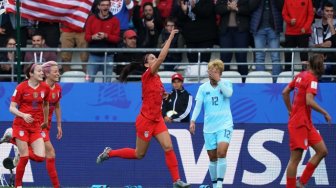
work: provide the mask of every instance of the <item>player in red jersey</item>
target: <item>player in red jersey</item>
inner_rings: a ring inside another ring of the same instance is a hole
[[[50,86],[49,103],[49,107],[48,124],[47,128],[42,130],[42,134],[44,141],[46,152],[46,168],[54,188],[60,187],[60,185],[56,169],[55,162],[55,151],[53,146],[50,141],[50,137],[49,133],[50,131],[53,112],[55,111],[56,118],[57,124],[57,130],[58,132],[56,138],[60,140],[62,136],[61,115],[60,100],[62,96],[61,94],[62,92],[61,86],[57,83],[60,79],[60,75],[58,65],[55,61],[50,61],[43,64],[42,66],[45,77],[45,83]]]
[[[55,162],[55,151],[53,146],[50,141],[50,132],[52,116],[54,111],[55,111],[57,123],[57,128],[58,132],[56,138],[60,140],[62,136],[61,117],[61,110],[60,106],[61,92],[61,87],[58,83],[60,76],[58,65],[55,61],[50,61],[42,64],[42,69],[44,74],[45,82],[50,88],[49,101],[49,105],[48,126],[42,130],[41,134],[43,138],[45,144],[46,158],[46,167],[52,183],[54,188],[60,187],[60,185],[56,169]],[[12,128],[8,128],[4,135],[1,139],[1,143],[6,142],[11,142],[12,144],[16,144],[12,137]],[[29,152],[29,159],[33,160],[38,162],[40,160],[34,153],[31,146],[28,146]],[[14,159],[14,166],[17,166],[17,161],[21,155],[16,155]]]
[[[326,121],[330,124],[331,120],[329,113],[315,102],[314,98],[317,93],[318,78],[321,77],[324,71],[324,56],[320,54],[315,54],[309,59],[307,72],[306,70],[297,75],[294,79],[282,92],[284,101],[290,115],[288,124],[290,152],[290,159],[288,163],[286,176],[287,176],[286,188],[304,187],[313,174],[315,169],[323,158],[327,155],[328,152],[325,144],[321,136],[317,131],[312,122],[311,113],[312,109],[320,113],[325,117]],[[302,157],[303,151],[307,149],[310,145],[315,151],[315,155],[310,158],[300,179],[296,181],[297,168]],[[290,92],[294,90],[294,97],[291,105],[290,96]]]
[[[173,149],[171,138],[162,116],[161,107],[163,98],[167,95],[164,90],[163,85],[158,74],[157,73],[160,66],[163,62],[168,53],[168,50],[173,39],[178,30],[173,30],[157,58],[152,54],[145,55],[144,60],[144,66],[148,68],[142,76],[142,96],[143,100],[142,104],[141,111],[136,120],[136,131],[137,133],[136,148],[126,148],[113,150],[108,147],[98,156],[97,163],[100,163],[112,157],[118,157],[128,159],[142,159],[145,155],[149,146],[150,141],[152,137],[156,138],[165,152],[166,163],[174,182],[173,187],[190,187],[190,185],[180,180],[178,168],[178,164],[175,153]]]
[[[43,75],[42,66],[34,63],[27,67],[26,72],[26,76],[28,79],[17,86],[13,94],[11,101],[9,111],[15,115],[15,118],[12,126],[13,130],[13,139],[14,139],[19,151],[20,157],[16,170],[15,183],[15,187],[22,188],[22,180],[26,165],[29,158],[29,153],[28,144],[32,147],[34,157],[36,158],[36,161],[40,162],[44,161],[45,155],[45,148],[41,132],[41,128],[46,128],[48,124],[49,105],[48,100],[50,88],[47,84],[43,82]]]

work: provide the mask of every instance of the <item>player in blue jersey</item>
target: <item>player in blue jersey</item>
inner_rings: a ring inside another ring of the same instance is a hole
[[[230,81],[221,79],[221,75],[224,70],[224,64],[221,60],[217,60],[210,61],[208,65],[208,73],[210,81],[203,84],[199,87],[196,97],[196,104],[192,116],[190,124],[190,130],[191,134],[195,134],[195,122],[202,108],[202,104],[204,107],[204,125],[203,130],[206,149],[210,160],[209,169],[210,175],[214,188],[222,188],[223,181],[226,169],[226,156],[233,130],[233,123],[230,105],[230,98],[233,92],[232,84]]]

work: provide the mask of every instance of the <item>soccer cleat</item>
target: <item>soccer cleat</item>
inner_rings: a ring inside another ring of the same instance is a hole
[[[14,147],[14,152],[15,156],[13,160],[13,165],[16,167],[19,161],[20,157],[20,155],[17,147]]]
[[[7,128],[4,134],[0,140],[0,144],[5,143],[9,143],[12,138],[12,132],[13,132],[12,128],[8,128],[8,130]]]
[[[174,181],[173,188],[190,188],[190,184],[186,183],[181,180],[177,180],[175,183]]]
[[[110,147],[106,147],[102,153],[97,157],[96,163],[99,164],[103,162],[104,161],[109,159],[109,155],[108,154],[112,149]]]
[[[296,188],[307,188],[302,184],[301,183],[298,179],[296,182]]]

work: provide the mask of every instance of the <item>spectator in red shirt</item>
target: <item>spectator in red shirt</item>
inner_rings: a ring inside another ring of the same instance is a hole
[[[318,79],[324,73],[324,56],[320,54],[315,54],[309,59],[308,70],[302,72],[298,75],[295,78],[283,91],[283,98],[288,111],[290,115],[288,125],[290,149],[290,159],[287,168],[287,188],[303,187],[309,180],[322,159],[326,156],[328,152],[325,144],[321,136],[317,131],[312,122],[311,113],[312,109],[322,114],[328,123],[331,124],[331,118],[328,112],[317,104],[314,99],[314,98],[317,93]],[[302,157],[303,151],[308,149],[309,145],[317,152],[310,158],[300,179],[296,183],[296,176],[298,164],[300,163]],[[294,96],[292,104],[290,100],[290,92],[294,90]]]
[[[160,67],[168,53],[168,50],[173,39],[178,30],[173,30],[157,58],[152,54],[145,55],[144,60],[144,66],[148,68],[142,76],[142,95],[143,101],[141,111],[136,120],[136,130],[137,134],[136,149],[130,148],[125,148],[112,150],[111,148],[107,147],[105,149],[97,158],[97,163],[100,163],[112,157],[117,157],[127,159],[142,159],[145,155],[150,143],[151,138],[154,136],[161,145],[165,153],[166,164],[174,182],[173,187],[190,187],[190,185],[180,180],[176,156],[172,146],[172,142],[166,126],[162,117],[161,106],[163,98],[169,94],[164,92],[164,88],[159,76],[157,73]]]
[[[12,97],[9,110],[15,115],[12,127],[13,129],[13,138],[18,148],[20,157],[19,161],[16,167],[15,187],[22,187],[22,180],[27,162],[29,158],[29,153],[28,144],[32,147],[34,157],[38,163],[44,161],[45,155],[45,148],[41,132],[41,128],[46,128],[48,124],[49,104],[48,100],[50,88],[43,80],[43,75],[42,66],[34,63],[27,67],[26,72],[26,77],[29,79],[17,85]]]
[[[303,48],[308,48],[309,44],[309,39],[311,32],[311,26],[314,18],[314,14],[312,0],[299,0],[301,1],[293,0],[285,0],[283,8],[282,13],[283,18],[286,24],[285,37],[285,48],[297,48],[295,47]],[[292,53],[285,53],[285,62],[290,64],[292,57]],[[308,61],[308,53],[300,53],[300,57],[301,61]],[[291,65],[285,65],[285,71],[291,71]]]
[[[98,13],[94,14],[89,17],[86,24],[85,39],[88,43],[90,48],[112,48],[116,47],[120,40],[120,23],[117,17],[113,16],[110,10],[111,4],[110,0],[101,0],[98,5]],[[95,76],[99,70],[103,71],[104,75],[108,76],[106,81],[109,82],[111,81],[111,76],[113,71],[113,67],[111,63],[114,61],[114,55],[111,51],[106,54],[103,52],[89,52],[89,62],[87,66],[87,72],[90,76],[89,81],[93,83]],[[103,63],[107,64],[106,66],[103,64],[96,64],[98,63]]]

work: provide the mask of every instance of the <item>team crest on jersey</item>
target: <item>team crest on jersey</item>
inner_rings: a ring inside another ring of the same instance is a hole
[[[43,90],[41,93],[41,97],[44,98],[45,94]]]
[[[36,92],[34,92],[33,95],[34,98],[37,98],[38,97],[38,93]]]
[[[20,130],[19,133],[19,134],[21,137],[24,136],[24,131]]]
[[[56,97],[56,93],[52,93],[52,99],[55,99]]]
[[[149,131],[145,131],[144,134],[145,138],[148,138],[149,134]]]
[[[43,131],[42,130],[41,135],[44,139],[46,137],[46,133]]]

